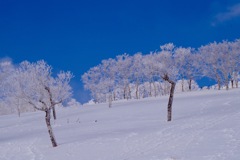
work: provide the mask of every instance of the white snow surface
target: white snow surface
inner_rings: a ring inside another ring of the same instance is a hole
[[[218,91],[217,90],[188,92],[175,95],[173,105],[173,120],[167,123],[167,108],[168,96],[136,100],[113,102],[113,107],[108,109],[108,104],[85,105],[80,107],[57,108],[57,120],[52,122],[54,133],[59,146],[54,148],[51,145],[44,118],[44,112],[38,112],[22,114],[20,118],[15,115],[10,115],[0,116],[0,160],[240,160],[240,89],[232,89],[228,91],[224,90]]]

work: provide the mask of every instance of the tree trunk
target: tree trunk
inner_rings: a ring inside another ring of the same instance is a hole
[[[22,116],[21,115],[20,106],[18,105],[17,107],[18,117]]]
[[[153,83],[154,90],[154,94],[155,98],[157,95],[157,91],[156,86],[154,81]]]
[[[171,121],[172,117],[172,107],[174,92],[175,86],[175,82],[168,82],[171,83],[171,87],[169,99],[168,106],[168,121]]]
[[[17,106],[17,110],[18,116],[19,118],[21,113],[20,106],[20,100],[18,99]]]
[[[152,91],[151,82],[149,82],[150,88],[150,97],[152,97]]]
[[[216,81],[218,82],[218,90],[222,89],[221,88],[220,80]]]
[[[193,90],[192,89],[192,79],[190,79],[189,82],[189,91]]]
[[[138,81],[136,84],[136,92],[135,93],[136,99],[139,99],[139,93],[138,95],[139,88]]]
[[[123,96],[125,100],[126,98],[126,86],[124,87],[124,91]]]
[[[231,83],[232,88],[234,88],[234,80],[232,78]]]
[[[184,79],[182,79],[182,84],[181,82],[182,88],[182,92],[184,92]]]
[[[55,106],[53,106],[52,110],[53,108],[53,115],[55,121],[56,119],[56,115]]]
[[[227,79],[225,82],[226,90],[230,89],[229,88],[228,82],[229,83]]]
[[[112,94],[109,94],[108,100],[109,102],[109,108],[113,107],[112,106]]]
[[[116,101],[116,94],[114,90],[113,95],[113,100]]]
[[[131,94],[131,90],[129,84],[128,86],[128,99],[132,99]]]
[[[50,116],[51,112],[50,111],[52,110],[48,110],[44,112],[46,113],[45,119],[48,130],[48,131],[53,148],[54,147],[58,146],[57,145],[57,143],[54,136],[50,121]]]
[[[174,92],[176,83],[174,81],[170,80],[167,74],[166,75],[165,74],[163,78],[166,82],[167,80],[171,85],[170,94],[168,104],[168,110],[167,121],[171,121],[172,119],[172,107]]]
[[[214,71],[216,75],[216,79],[218,84],[218,90],[222,89],[221,88],[221,83],[220,76],[219,78],[216,68]]]

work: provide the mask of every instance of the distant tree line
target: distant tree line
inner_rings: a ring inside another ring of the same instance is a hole
[[[91,68],[85,73],[82,76],[82,80],[85,88],[91,92],[91,97],[96,103],[103,102],[109,102],[109,108],[111,105],[112,101],[123,99],[137,99],[155,96],[165,95],[170,93],[171,83],[166,83],[170,80],[178,85],[178,90],[185,91],[190,91],[197,88],[196,80],[203,77],[207,77],[217,82],[218,89],[224,86],[227,89],[229,89],[229,81],[232,88],[238,86],[240,67],[240,40],[238,39],[232,42],[226,41],[209,43],[196,49],[190,47],[186,48],[182,47],[177,47],[171,43],[160,46],[160,50],[143,55],[142,53],[137,53],[132,56],[125,54],[119,55],[114,58],[110,58],[102,61],[101,64]]]
[[[168,121],[171,121],[173,96],[175,89],[179,91],[189,91],[199,89],[195,81],[200,78],[207,77],[216,81],[218,90],[223,86],[228,90],[230,84],[232,88],[238,87],[240,68],[240,39],[231,42],[227,41],[223,41],[219,43],[215,42],[202,46],[197,49],[191,48],[177,47],[171,43],[160,46],[160,50],[147,54],[137,53],[132,56],[125,54],[119,55],[112,59],[103,60],[100,65],[90,68],[87,72],[82,75],[82,80],[85,88],[91,92],[92,99],[97,103],[104,102],[108,102],[110,108],[112,105],[112,101],[124,99],[137,99],[156,96],[169,95],[168,108]],[[0,61],[0,114],[12,113],[17,111],[18,115],[22,112],[32,111],[37,110],[45,112],[45,120],[53,147],[57,146],[51,126],[50,120],[52,112],[55,120],[56,117],[55,107],[58,105],[71,98],[72,90],[69,84],[73,73],[61,71],[55,77],[52,73],[52,67],[43,60],[31,63],[27,61],[14,65],[8,60]],[[72,99],[69,103],[72,105],[78,105],[78,103]]]

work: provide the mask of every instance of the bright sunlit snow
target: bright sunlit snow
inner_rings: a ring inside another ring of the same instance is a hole
[[[0,116],[0,159],[3,160],[240,160],[240,89],[232,89],[228,91],[224,90],[219,91],[215,90],[200,91],[181,93],[176,94],[173,103],[173,122],[167,122],[167,106],[168,96],[155,98],[114,102],[112,108],[108,108],[108,104],[86,105],[79,108],[74,107],[62,108],[57,108],[57,120],[52,122],[54,133],[59,146],[54,148],[51,145],[44,118],[44,112],[25,113],[19,118],[15,115],[10,115]]]

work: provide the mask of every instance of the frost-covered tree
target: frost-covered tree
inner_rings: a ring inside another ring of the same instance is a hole
[[[176,79],[177,81],[179,75],[178,73],[178,69],[175,63],[174,55],[174,51],[175,47],[172,43],[169,43],[161,46],[160,45],[161,51],[155,54],[155,69],[156,75],[159,75],[163,80],[169,82],[167,83],[171,84],[169,99],[168,104],[168,108],[167,121],[171,121],[172,119],[172,107],[174,92],[176,83]]]
[[[116,62],[115,60],[110,58],[111,59],[105,60],[103,60],[100,66],[101,74],[102,72],[101,80],[100,84],[98,85],[102,87],[103,92],[106,96],[106,102],[107,100],[109,104],[109,108],[113,107],[112,106],[112,101],[115,100],[115,95],[114,90],[116,86],[116,72],[117,74]]]
[[[155,83],[157,80],[158,79],[156,75],[158,75],[159,73],[156,74],[156,65],[158,65],[158,62],[156,62],[156,58],[154,53],[152,53],[145,55],[143,58],[143,70],[142,68],[144,80],[145,81],[149,83],[149,95],[150,97],[155,96],[155,97],[157,96],[156,87]],[[154,90],[154,95],[153,93]]]
[[[130,84],[130,80],[131,74],[130,69],[132,64],[131,57],[127,54],[121,54],[123,55],[118,55],[116,58],[116,66],[115,66],[117,70],[116,75],[116,80],[118,85],[123,91],[123,99],[131,99],[131,95]]]
[[[137,99],[141,98],[139,96],[139,86],[143,81],[144,74],[143,72],[144,68],[143,61],[143,57],[141,53],[137,53],[132,56],[132,64],[130,70],[129,70],[131,74],[131,80],[133,84],[134,82],[135,88],[135,96],[133,96]]]
[[[116,61],[113,59],[109,59],[107,60],[103,60],[101,64],[92,68],[82,76],[82,80],[84,84],[84,88],[90,91],[93,98],[95,102],[103,102],[108,101],[109,103],[109,107],[111,107],[112,101],[114,99],[115,99],[114,89],[116,85],[116,78],[115,80],[116,74]]]
[[[8,93],[10,88],[9,87],[10,85],[9,78],[13,72],[14,68],[10,59],[4,59],[0,60],[0,98],[2,98],[6,97],[7,93],[7,91]]]
[[[79,108],[81,105],[76,99],[72,98],[68,101],[67,106],[68,107],[74,107]]]
[[[51,115],[51,110],[54,110],[55,105],[60,104],[66,100],[71,96],[71,88],[69,84],[70,81],[73,76],[70,72],[62,72],[58,73],[56,77],[53,77],[52,72],[52,67],[42,60],[35,63],[31,63],[27,61],[22,62],[16,70],[12,78],[14,81],[18,82],[18,87],[12,94],[12,96],[17,97],[25,102],[29,104],[37,110],[45,112],[45,119],[48,130],[52,144],[53,148],[57,146],[57,143],[54,136],[50,121]]]
[[[189,90],[189,85],[188,87],[189,83],[189,80],[187,80],[179,79],[176,84],[175,90],[175,94],[177,92],[182,92],[182,90],[186,91]],[[199,90],[200,89],[197,83],[193,80],[192,79],[191,90],[194,91]],[[181,87],[185,86],[184,87],[184,88]]]
[[[194,79],[198,74],[197,72],[196,61],[196,56],[194,53],[194,49],[189,47],[190,48],[186,48],[181,47],[177,48],[176,47],[174,55],[176,66],[178,67],[179,71],[180,78],[182,79],[182,91],[184,91],[184,80],[185,78],[188,82],[188,90],[191,91],[192,89],[192,83]]]
[[[101,81],[101,75],[102,77],[101,72],[100,65],[96,66],[91,68],[86,72],[82,75],[82,78],[81,76],[84,86],[85,89],[90,91],[92,97],[95,103],[104,102],[101,99],[102,95],[99,85]]]
[[[214,42],[204,46],[202,46],[197,50],[200,52],[201,58],[200,63],[201,61],[201,68],[202,74],[216,81],[218,85],[218,89],[220,90],[222,81],[221,68],[221,57],[219,47],[217,43],[218,42]]]
[[[17,113],[20,118],[21,113],[24,112],[33,111],[32,106],[31,108],[29,104],[27,104],[17,97],[15,97],[11,96],[11,92],[12,93],[19,89],[17,83],[19,83],[15,80],[12,80],[12,76],[14,76],[15,72],[14,73],[15,67],[10,58],[5,58],[1,60],[0,61],[0,97],[1,101],[0,114],[4,114]]]
[[[238,39],[234,41],[229,43],[231,52],[231,63],[230,61],[231,67],[231,79],[232,89],[234,85],[234,81],[235,83],[236,88],[238,88],[238,83],[240,79],[239,80],[240,68],[240,39]]]
[[[0,93],[1,107],[0,112],[1,110],[1,114],[7,114],[12,113],[16,111],[18,112],[18,115],[20,115],[20,109],[18,105],[16,109],[14,104],[12,106],[9,100],[9,95],[11,92],[13,88],[12,85],[14,82],[10,81],[10,78],[14,71],[14,67],[11,60],[12,59],[6,58],[0,60]]]
[[[201,59],[202,65],[202,70],[204,75],[217,81],[218,85],[218,89],[220,89],[221,85],[224,84],[227,90],[229,87],[229,82],[231,79],[232,83],[234,78],[235,80],[239,72],[239,67],[238,67],[240,59],[239,56],[239,41],[237,40],[234,42],[223,41],[219,43],[216,42],[200,47],[199,50],[202,60]]]
[[[220,62],[221,66],[220,67],[220,71],[222,76],[222,80],[227,90],[229,89],[229,87],[230,75],[231,75],[233,71],[232,70],[232,65],[233,61],[232,61],[233,59],[231,58],[233,58],[230,46],[230,43],[228,41],[224,41],[220,43],[218,43],[219,51],[219,53],[218,53],[220,57],[221,61]]]
[[[15,114],[16,112],[19,118],[21,115],[21,113],[28,112],[36,110],[30,106],[31,105],[25,102],[20,98],[12,96],[10,95],[12,94],[8,95],[5,101],[6,104],[11,108],[12,108],[12,110]],[[15,87],[15,85],[11,85],[13,84],[10,85]],[[17,90],[15,89],[17,88],[13,89],[13,90]],[[14,83],[13,81],[12,83]]]
[[[228,83],[230,79],[233,87],[233,80],[238,86],[239,68],[239,46],[240,42],[237,40],[230,43],[226,41],[219,43],[214,42],[199,48],[197,53],[193,48],[187,48],[179,47],[177,48],[171,43],[161,46],[161,51],[155,52],[150,52],[150,54],[142,55],[141,53],[137,53],[132,56],[127,54],[119,55],[114,59],[103,60],[102,63],[97,66],[92,68],[82,76],[85,88],[91,91],[93,99],[97,102],[105,102],[120,99],[130,99],[134,98],[158,96],[159,95],[173,94],[170,90],[174,91],[174,84],[178,80],[182,80],[182,91],[187,90],[197,89],[198,85],[194,81],[196,78],[207,77],[215,80],[218,84],[219,90],[223,83],[228,89]]]

